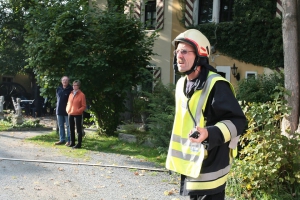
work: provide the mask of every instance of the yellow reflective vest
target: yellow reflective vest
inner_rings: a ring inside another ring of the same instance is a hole
[[[207,155],[207,151],[202,144],[191,143],[188,138],[190,132],[195,126],[187,107],[188,100],[190,110],[196,121],[198,127],[207,127],[203,113],[205,109],[208,97],[215,83],[220,80],[228,82],[234,95],[234,90],[231,84],[223,77],[213,72],[209,72],[206,82],[202,90],[195,91],[190,100],[185,95],[183,90],[186,77],[182,77],[177,83],[176,92],[176,111],[170,143],[166,164],[166,168],[170,170],[184,175],[188,177],[186,186],[188,190],[199,190],[208,188],[209,189],[223,185],[226,181],[228,173],[230,169],[230,164],[220,171],[203,175],[200,174],[203,161]],[[234,150],[236,153],[238,139],[238,135],[235,127],[230,120],[225,120],[215,124],[221,131],[223,135],[225,143],[230,142],[229,146],[231,154],[229,154],[231,162],[234,155]],[[210,181],[214,179],[214,182]]]

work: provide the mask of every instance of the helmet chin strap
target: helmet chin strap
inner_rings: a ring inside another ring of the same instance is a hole
[[[177,59],[175,54],[174,56],[173,63],[173,67],[174,71],[177,75],[178,74],[184,75],[182,74],[188,75],[195,71],[197,68],[199,61],[199,57],[196,57],[192,66],[191,69],[185,72],[179,72],[177,64]]]
[[[208,64],[209,62],[208,63],[208,58],[206,57],[196,57],[192,66],[191,69],[185,72],[179,72],[177,64],[177,59],[175,54],[173,61],[173,65],[174,71],[176,74],[185,75],[189,75],[194,72],[197,68],[197,66],[200,66],[205,67],[210,70],[214,72],[217,72],[217,70]]]
[[[196,57],[194,61],[193,65],[190,70],[189,70],[185,72],[182,72],[186,75],[189,75],[195,71],[196,71],[198,64],[197,66],[198,62],[198,57]]]

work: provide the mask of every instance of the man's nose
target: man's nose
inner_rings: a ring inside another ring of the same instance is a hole
[[[182,54],[180,50],[177,54],[177,58],[181,58],[185,56],[184,55],[183,52]]]

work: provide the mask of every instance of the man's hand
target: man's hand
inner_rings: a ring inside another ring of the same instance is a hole
[[[201,143],[208,138],[208,132],[206,128],[201,128],[197,126],[196,129],[199,133],[199,137],[197,139],[190,137],[189,138],[190,141],[196,143]],[[193,132],[189,133],[192,134],[192,133]]]

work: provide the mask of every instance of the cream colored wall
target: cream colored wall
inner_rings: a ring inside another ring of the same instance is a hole
[[[178,20],[174,18],[174,12],[171,12],[176,8],[178,8],[178,1],[176,0],[168,0],[170,1],[165,0],[164,11],[164,25],[163,29],[159,32],[160,37],[155,41],[154,48],[154,52],[158,54],[158,56],[153,56],[153,63],[157,65],[156,66],[161,68],[161,79],[164,84],[172,83],[173,81],[173,71],[172,64],[173,52],[174,48],[172,47],[171,42],[173,40],[174,36],[174,24],[178,24],[176,21]]]
[[[217,52],[211,55],[209,61],[211,66],[212,65],[213,67],[220,66],[230,66],[232,67],[234,63],[236,67],[238,67],[237,71],[240,75],[240,79],[244,79],[245,77],[246,71],[254,71],[258,73],[256,74],[263,74],[264,72],[264,68],[259,66],[256,66],[252,64],[246,63],[239,61],[227,56],[222,55],[222,54],[217,51]],[[238,84],[237,83],[237,81],[235,77],[231,74],[230,77],[230,82],[234,85]]]
[[[164,84],[170,83],[170,72],[169,68],[170,64],[170,55],[171,49],[168,47],[170,47],[171,37],[171,15],[165,12],[164,19],[164,26],[163,30],[159,31],[159,38],[155,41],[153,49],[154,53],[158,55],[152,57],[152,61],[150,62],[156,66],[156,67],[160,67],[161,73],[161,79]]]
[[[175,38],[182,32],[183,32],[188,29],[186,29],[179,21],[182,17],[181,7],[179,1],[180,0],[169,0],[169,4],[170,12],[172,12],[172,30],[171,41]],[[174,83],[174,79],[173,60],[173,54],[174,48],[171,43],[169,45],[171,49],[171,52],[169,56],[170,58],[170,65],[169,70],[170,68],[170,75],[169,73],[170,79],[170,83]]]

